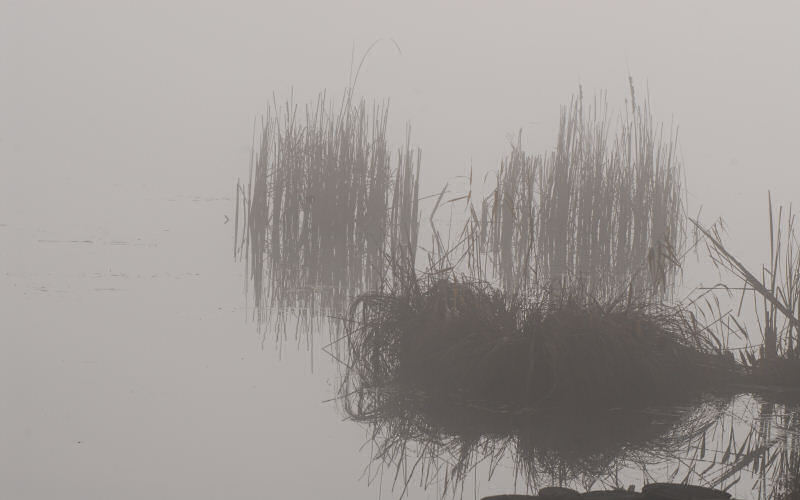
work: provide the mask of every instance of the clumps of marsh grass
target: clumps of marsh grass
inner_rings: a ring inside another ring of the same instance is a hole
[[[631,289],[636,296],[663,297],[674,285],[684,239],[683,194],[680,163],[676,153],[676,134],[654,124],[648,100],[639,101],[631,81],[629,105],[615,136],[610,140],[605,97],[585,107],[582,91],[562,111],[557,145],[552,152],[533,156],[523,151],[520,140],[501,164],[494,191],[476,208],[472,203],[471,182],[467,202],[467,223],[454,244],[443,242],[435,226],[427,259],[432,269],[465,264],[472,280],[490,280],[508,294],[524,294],[546,281],[551,289],[575,290],[607,300]],[[259,319],[276,310],[339,311],[355,293],[378,288],[416,265],[419,227],[419,153],[408,142],[397,152],[395,165],[386,138],[388,106],[353,102],[352,90],[347,91],[338,107],[328,105],[324,94],[301,113],[291,101],[280,107],[274,102],[262,123],[255,145],[249,182],[237,187],[236,253],[246,260]],[[445,186],[430,215],[431,224],[446,190]]]
[[[485,283],[447,273],[434,273],[410,280],[399,290],[360,295],[351,307],[340,354],[346,365],[343,394],[357,393],[376,388],[397,387],[421,391],[438,398],[504,411],[581,404],[611,405],[628,401],[660,401],[728,383],[736,373],[734,360],[720,355],[714,341],[706,336],[693,315],[679,308],[648,302],[627,294],[602,302],[577,290],[569,292],[544,286],[524,296],[509,295]]]
[[[522,291],[542,278],[567,289],[579,284],[594,296],[612,296],[633,285],[636,295],[661,296],[671,290],[680,269],[680,255],[685,239],[684,192],[682,185],[682,167],[677,152],[677,132],[654,123],[649,99],[638,99],[631,79],[629,102],[615,135],[610,137],[607,104],[603,95],[585,106],[582,90],[562,110],[557,144],[554,150],[544,154],[533,155],[523,151],[520,140],[502,161],[494,191],[482,204],[481,216],[474,215],[470,221],[479,244],[470,244],[491,255],[490,267],[503,289],[512,293]]]
[[[290,100],[279,106],[276,102],[268,109],[255,139],[249,181],[237,187],[236,238],[236,256],[245,259],[259,321],[274,311],[300,310],[311,311],[310,317],[346,305],[355,293],[379,287],[388,274],[400,266],[414,265],[417,243],[420,152],[412,148],[409,138],[391,161],[394,154],[387,141],[388,103],[367,106],[364,100],[354,102],[352,90],[347,90],[338,106],[330,105],[324,92],[314,104],[300,108]]]

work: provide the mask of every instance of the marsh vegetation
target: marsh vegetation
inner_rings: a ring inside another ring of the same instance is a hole
[[[800,253],[793,210],[769,206],[769,262],[756,272],[747,268],[724,243],[724,223],[708,225],[687,215],[683,167],[678,153],[677,130],[655,122],[648,97],[639,96],[631,80],[623,114],[614,119],[603,94],[587,101],[581,89],[561,111],[556,145],[546,153],[526,153],[520,137],[500,163],[486,196],[473,191],[471,170],[467,192],[446,198],[447,186],[427,196],[420,189],[421,152],[411,144],[410,127],[399,149],[387,142],[388,102],[369,105],[348,89],[334,106],[325,94],[306,106],[273,103],[255,130],[249,178],[237,186],[235,256],[245,261],[255,320],[283,341],[287,314],[298,322],[297,336],[314,337],[312,324],[326,318],[332,326],[326,350],[341,366],[338,400],[346,416],[369,427],[374,461],[394,468],[402,497],[413,477],[423,486],[444,480],[444,493],[457,493],[467,474],[483,463],[490,471],[510,459],[516,480],[530,492],[544,485],[620,487],[619,471],[639,467],[645,482],[656,481],[647,468],[666,463],[668,480],[727,489],[747,474],[760,499],[793,491],[798,461],[797,408],[786,398],[800,389]],[[721,281],[712,287],[683,283],[684,257],[693,251],[717,267]],[[444,229],[433,221],[444,205],[463,207],[463,215]]]
[[[260,322],[270,318],[272,312],[290,310],[307,317],[340,309],[355,293],[379,287],[394,266],[415,263],[417,244],[420,151],[410,145],[410,128],[405,145],[395,152],[386,141],[388,102],[368,106],[365,100],[355,101],[351,92],[346,92],[337,106],[330,104],[325,94],[321,94],[316,102],[300,108],[291,101],[281,105],[273,102],[256,131],[249,177],[247,184],[237,183],[235,254],[246,262],[255,312]]]
[[[632,81],[625,111],[613,128],[604,94],[585,104],[582,88],[562,110],[556,146],[550,152],[534,155],[524,151],[520,141],[501,162],[494,190],[481,206],[481,219],[473,218],[480,239],[473,260],[484,254],[489,257],[489,270],[506,292],[523,292],[545,281],[571,291],[579,288],[596,298],[611,298],[627,288],[637,297],[664,295],[673,290],[686,235],[685,199],[682,184],[682,168],[677,151],[677,132],[654,122],[648,99],[638,99]]]

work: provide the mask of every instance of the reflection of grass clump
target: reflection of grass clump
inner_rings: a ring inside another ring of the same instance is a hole
[[[351,420],[370,424],[373,460],[395,471],[404,488],[416,478],[426,488],[443,478],[445,491],[458,491],[467,477],[482,463],[491,471],[507,460],[513,464],[515,477],[530,491],[556,484],[586,489],[599,486],[621,486],[614,483],[614,472],[624,463],[643,466],[677,454],[692,442],[699,442],[705,429],[719,418],[724,405],[724,400],[713,400],[695,407],[647,408],[635,406],[606,409],[589,407],[500,412],[496,409],[460,404],[415,392],[386,388],[352,391],[343,400],[345,412]],[[682,402],[691,405],[695,401],[688,399]]]
[[[700,389],[729,377],[736,367],[731,359],[716,355],[711,343],[701,333],[689,314],[680,309],[662,305],[637,302],[628,295],[601,303],[581,294],[544,288],[525,299],[507,296],[483,282],[459,281],[453,276],[432,275],[403,286],[403,292],[364,294],[354,302],[348,327],[348,390],[393,386],[423,390],[432,396],[451,398],[497,408],[518,408],[557,404],[656,399]]]

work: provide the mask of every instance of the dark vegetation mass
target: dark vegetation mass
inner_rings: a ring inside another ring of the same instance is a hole
[[[659,401],[697,391],[708,390],[738,380],[739,370],[732,357],[722,356],[708,337],[701,334],[691,314],[677,307],[645,302],[628,294],[602,302],[582,292],[547,287],[521,297],[510,297],[485,282],[459,281],[453,276],[434,275],[412,280],[404,290],[361,295],[352,306],[347,332],[348,392],[388,387],[416,387],[435,397],[508,410],[564,404],[615,404],[625,401]]]

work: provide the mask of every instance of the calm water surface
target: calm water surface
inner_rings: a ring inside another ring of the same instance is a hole
[[[442,434],[451,440],[447,447],[415,440],[403,441],[407,453],[395,453],[384,466],[370,458],[394,436],[380,434],[373,441],[371,425],[346,422],[334,401],[338,369],[326,353],[287,341],[278,350],[269,331],[263,340],[247,317],[242,266],[232,260],[230,213],[233,201],[224,193],[170,194],[143,186],[137,189],[110,185],[91,191],[67,178],[46,188],[52,209],[9,213],[0,223],[0,242],[4,252],[0,291],[4,317],[12,326],[1,338],[3,391],[2,462],[3,487],[9,498],[223,498],[317,498],[395,498],[407,487],[407,498],[435,498],[441,494],[464,432],[443,427]],[[796,421],[782,420],[748,438],[760,415],[784,414],[786,409],[745,396],[697,408],[668,409],[638,420],[630,433],[606,418],[603,422],[590,408],[567,427],[528,430],[529,445],[512,435],[486,436],[471,452],[463,482],[446,481],[448,490],[469,499],[496,492],[525,491],[527,479],[539,486],[561,481],[579,488],[590,484],[579,463],[594,463],[595,487],[615,483],[640,487],[645,481],[689,478],[699,484],[718,481],[741,499],[762,496],[772,485],[747,472],[759,466],[751,461],[731,473],[753,449],[771,459],[768,449],[791,448]],[[685,427],[693,432],[677,449],[650,454],[644,443],[681,432]],[[517,444],[538,457],[519,466]],[[705,440],[697,433],[698,425],[707,426]],[[597,464],[611,468],[598,474]],[[705,471],[700,479],[688,471]]]

